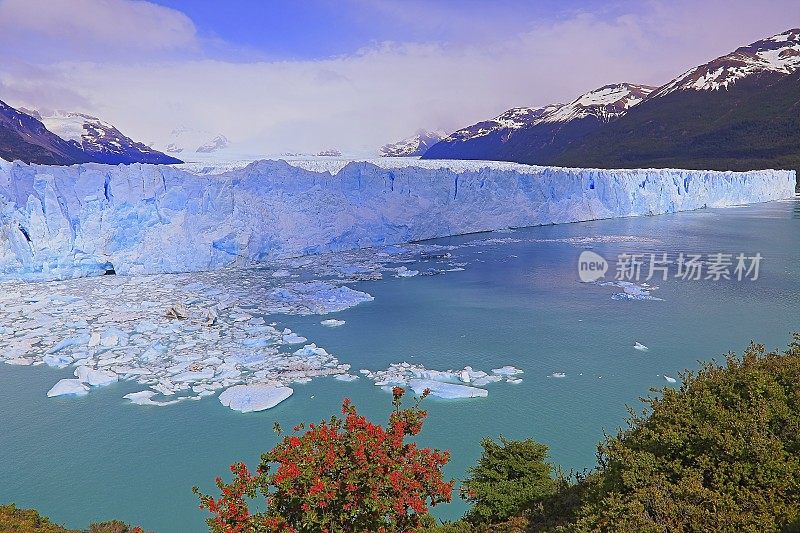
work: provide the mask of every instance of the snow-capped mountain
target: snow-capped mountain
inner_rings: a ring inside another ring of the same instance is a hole
[[[681,90],[717,90],[730,88],[739,80],[758,74],[771,73],[782,75],[793,73],[800,67],[800,29],[792,29],[787,31],[739,48],[729,54],[720,57],[710,62],[687,71],[659,89],[653,96],[660,97]]]
[[[170,132],[170,139],[164,147],[165,152],[174,154],[183,153],[211,153],[220,151],[229,147],[230,143],[227,137],[220,133],[215,133],[205,130],[197,130],[182,126]]]
[[[520,107],[511,109],[490,120],[480,122],[457,131],[432,147],[423,157],[427,159],[486,159],[505,160],[518,150],[541,151],[543,157],[561,150],[578,136],[582,136],[625,113],[629,109],[644,100],[655,88],[641,84],[621,83],[602,87],[584,94],[566,104],[553,104],[541,107]]]
[[[652,93],[642,102],[605,127],[586,136],[544,162],[556,165],[610,167],[615,168],[648,167],[696,168],[720,170],[743,170],[773,168],[800,169],[800,124],[796,105],[800,100],[800,29],[792,29],[748,45],[685,72]],[[533,153],[518,151],[510,160],[521,162],[540,162]]]
[[[82,149],[92,161],[111,164],[149,163],[154,164],[166,164],[181,163],[180,160],[162,153],[128,137],[111,124],[96,117],[80,113],[61,111],[45,114],[35,111],[25,110],[40,119],[47,129],[67,141]]]
[[[33,163],[55,165],[67,165],[87,162],[92,160],[79,146],[64,140],[47,129],[43,123],[37,118],[14,108],[0,101],[0,158],[9,161],[20,160],[27,163]]]
[[[383,157],[414,157],[423,155],[429,148],[447,136],[446,132],[440,130],[434,131],[422,130],[417,131],[415,135],[394,143],[387,144],[381,147],[378,154]]]
[[[209,153],[218,151],[223,149],[229,146],[229,142],[227,138],[223,135],[219,134],[197,148],[195,152],[204,153]]]
[[[590,117],[596,118],[603,122],[608,122],[624,114],[627,110],[641,102],[657,87],[627,83],[608,85],[584,94],[568,104],[556,108],[542,115],[535,123],[565,123]]]
[[[450,141],[465,141],[497,133],[504,134],[509,134],[513,131],[532,124],[544,115],[548,114],[561,107],[564,104],[554,104],[542,107],[518,107],[510,109],[492,119],[480,122],[457,131],[446,137]]]

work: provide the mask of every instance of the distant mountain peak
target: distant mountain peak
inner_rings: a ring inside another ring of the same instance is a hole
[[[738,48],[732,52],[685,72],[653,94],[653,97],[659,97],[680,90],[714,90],[727,89],[741,79],[760,73],[790,74],[800,68],[800,29],[791,29],[781,33]]]
[[[34,111],[26,110],[27,113],[36,113],[47,129],[67,141],[82,149],[93,161],[111,164],[147,163],[158,164],[169,164],[182,162],[177,159],[162,153],[142,143],[135,141],[118,130],[114,125],[97,117],[83,113],[58,110],[46,114]]]
[[[475,124],[459,130],[447,136],[444,140],[450,142],[466,141],[490,135],[496,132],[503,132],[507,134],[509,131],[519,129],[531,124],[543,116],[559,108],[564,104],[552,104],[547,106],[537,107],[518,107],[512,108],[489,120],[482,121]]]
[[[580,96],[571,102],[556,109],[540,118],[539,122],[545,123],[560,122],[567,122],[588,117],[595,117],[603,122],[607,122],[623,114],[629,109],[642,101],[657,88],[645,85],[629,83],[617,83],[603,86],[597,89],[588,92]]]
[[[381,147],[379,152],[382,157],[413,157],[423,155],[427,149],[447,136],[446,132],[439,130],[431,131],[422,129],[417,131],[414,135],[397,142],[387,144]]]
[[[182,125],[174,129],[170,133],[170,140],[164,147],[164,151],[170,153],[192,152],[197,153],[208,153],[217,152],[225,149],[230,146],[230,142],[226,136],[221,133],[214,133],[210,131],[193,129]]]

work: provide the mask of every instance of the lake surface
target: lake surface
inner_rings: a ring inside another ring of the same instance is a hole
[[[357,370],[380,370],[403,360],[441,371],[471,366],[485,371],[511,364],[523,370],[522,383],[489,383],[487,398],[448,400],[429,398],[425,403],[430,415],[420,439],[423,444],[451,450],[453,457],[446,473],[460,479],[479,456],[481,436],[532,437],[550,446],[553,460],[569,470],[593,467],[596,442],[625,423],[626,404],[636,407],[651,388],[669,385],[663,375],[679,378],[678,372],[731,350],[740,352],[754,339],[771,349],[784,347],[800,326],[800,201],[789,201],[728,209],[712,209],[671,215],[608,220],[439,239],[430,243],[451,248],[449,261],[465,269],[438,275],[362,281],[349,286],[372,295],[374,300],[328,315],[278,315],[267,317],[303,335]],[[383,420],[390,411],[390,395],[363,377],[347,384],[328,377],[293,385],[294,395],[273,409],[244,415],[222,406],[215,396],[164,407],[135,406],[122,396],[143,389],[141,384],[123,382],[94,390],[87,396],[46,398],[47,391],[61,378],[71,377],[74,368],[0,365],[0,501],[36,508],[54,520],[73,527],[85,527],[92,521],[115,518],[164,533],[204,531],[204,517],[190,488],[195,484],[210,492],[215,475],[225,475],[229,464],[240,459],[252,465],[278,440],[271,428],[276,420],[285,427],[329,417],[347,396],[372,419]],[[651,295],[661,300],[612,299],[621,288],[578,281],[578,255],[588,248],[613,262],[622,253],[723,254],[763,255],[758,280],[658,280]],[[458,501],[435,509],[439,518],[458,518],[466,508]],[[319,321],[330,317],[347,321],[343,327],[325,328]],[[422,270],[433,260],[423,257],[405,266]],[[635,341],[650,347],[647,352],[633,349]]]

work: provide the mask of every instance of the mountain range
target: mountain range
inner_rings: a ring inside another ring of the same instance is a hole
[[[114,164],[144,163],[161,164],[181,163],[182,161],[151,148],[124,135],[114,126],[96,117],[80,113],[60,111],[44,114],[24,108],[16,109],[0,101],[0,158],[11,161],[18,160],[28,163],[63,165],[91,162]]]
[[[659,88],[624,83],[606,86],[583,95],[567,105],[557,104],[536,108],[514,108],[491,120],[481,122],[457,131],[433,146],[422,157],[428,159],[485,159],[549,165],[610,168],[667,167],[724,170],[741,170],[767,168],[800,168],[800,29],[793,29],[753,43],[687,71]]]
[[[430,159],[459,159],[514,160],[517,153],[535,153],[544,158],[553,157],[578,139],[602,127],[645,99],[656,88],[643,85],[622,83],[614,85],[608,85],[587,93],[566,104],[553,104],[541,107],[527,107],[513,108],[490,120],[483,121],[455,132],[430,148],[422,157]]]

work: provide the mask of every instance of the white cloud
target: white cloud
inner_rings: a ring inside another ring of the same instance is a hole
[[[272,153],[288,150],[312,151],[334,146],[352,152],[365,152],[424,127],[454,129],[497,114],[510,107],[564,101],[604,84],[622,81],[662,84],[686,69],[762,37],[800,24],[800,10],[794,2],[776,0],[770,10],[741,1],[681,2],[649,2],[635,12],[609,18],[582,12],[561,20],[538,23],[524,32],[472,43],[381,43],[351,55],[320,60],[240,63],[193,58],[109,63],[69,62],[50,66],[47,76],[22,75],[0,62],[0,84],[18,95],[27,90],[49,101],[31,102],[19,97],[10,103],[56,107],[71,106],[81,98],[86,104],[81,110],[106,118],[139,140],[164,142],[168,133],[178,125],[223,133],[242,148]],[[57,89],[64,89],[63,103]]]
[[[196,29],[192,21],[179,11],[144,1],[112,0],[1,0],[0,5],[0,46],[15,47],[19,44],[35,48],[34,52],[46,57],[59,53],[62,58],[70,54],[92,58],[129,56],[159,52],[192,49],[197,47]],[[30,54],[30,48],[22,53]]]

